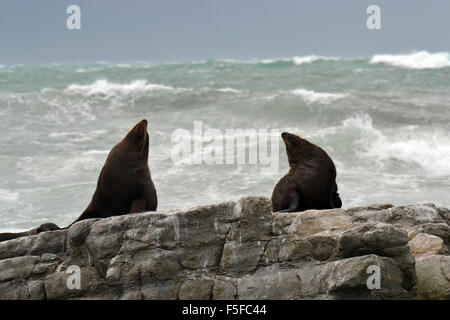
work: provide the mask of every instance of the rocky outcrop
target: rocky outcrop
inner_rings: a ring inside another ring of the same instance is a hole
[[[259,197],[247,197],[238,201],[191,208],[87,220],[76,223],[67,230],[45,232],[0,243],[0,299],[349,299],[450,299],[449,210],[429,204],[400,207],[380,205],[347,209],[315,210],[293,213],[272,213],[270,200]]]

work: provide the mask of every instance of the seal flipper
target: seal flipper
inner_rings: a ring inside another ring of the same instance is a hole
[[[17,233],[9,233],[11,232],[4,233],[0,233],[0,242],[14,239],[25,236],[33,235],[37,233],[36,232],[37,229],[36,228],[28,231]]]
[[[41,225],[37,228],[31,229],[32,230],[16,233],[0,233],[0,242],[15,239],[21,237],[39,234],[39,233],[47,231],[61,230],[60,229],[56,224],[50,223],[46,223]]]
[[[342,200],[340,199],[339,192],[338,194],[337,192],[332,195],[332,203],[335,209],[336,208],[341,208],[342,206]]]
[[[130,207],[129,213],[137,213],[144,212],[146,207],[146,203],[145,198],[140,198],[133,200],[133,201]]]
[[[300,202],[300,195],[298,192],[294,192],[290,199],[289,206],[290,207],[281,211],[278,211],[278,213],[285,213],[294,212],[298,211],[298,207]]]
[[[341,208],[342,206],[342,200],[341,200],[338,192],[338,188],[336,183],[335,181],[333,188],[331,196],[331,204],[330,202],[331,208]]]

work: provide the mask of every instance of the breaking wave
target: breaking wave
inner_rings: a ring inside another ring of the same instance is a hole
[[[449,53],[445,52],[430,53],[426,51],[420,51],[414,53],[408,54],[404,54],[392,55],[386,54],[374,55],[370,61],[371,64],[382,63],[394,66],[412,69],[432,69],[448,67],[450,66],[450,57]]]
[[[410,166],[417,167],[422,174],[434,176],[450,176],[450,162],[447,161],[450,157],[450,137],[440,131],[433,131],[417,133],[413,127],[407,127],[402,130],[398,130],[394,132],[387,132],[383,131],[374,124],[372,119],[368,114],[360,113],[346,118],[342,123],[342,127],[353,137],[355,144],[363,152],[359,155],[370,161],[377,161],[381,164],[388,165],[392,162],[395,162],[394,167],[398,169],[399,162]]]
[[[328,93],[316,92],[312,90],[300,89],[297,89],[289,91],[291,94],[296,95],[302,97],[304,101],[308,104],[317,103],[328,104],[336,100],[337,100],[348,97],[350,95],[346,93]]]
[[[159,84],[148,83],[146,80],[135,80],[130,83],[126,84],[121,84],[110,82],[106,80],[98,80],[93,83],[88,85],[72,84],[67,87],[66,90],[67,93],[79,93],[83,94],[87,96],[98,95],[103,95],[120,94],[127,95],[133,93],[140,93],[145,92],[162,90],[166,91],[170,91],[187,90]]]

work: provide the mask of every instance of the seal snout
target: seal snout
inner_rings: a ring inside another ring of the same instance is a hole
[[[284,140],[286,138],[290,138],[295,136],[297,136],[293,134],[288,132],[283,132],[281,135],[281,136]]]
[[[283,132],[281,135],[282,139],[286,142],[287,142],[292,139],[294,135],[288,132]]]
[[[142,119],[142,120],[138,122],[137,126],[142,127],[146,130],[148,126],[148,121],[146,119]]]
[[[142,134],[147,131],[148,125],[148,121],[146,119],[142,119],[144,120],[139,121],[136,126],[136,127],[141,133]]]
[[[296,145],[300,143],[305,143],[305,142],[309,144],[309,142],[308,142],[301,137],[295,134],[287,132],[283,132],[281,135],[281,136],[285,143],[296,144]]]

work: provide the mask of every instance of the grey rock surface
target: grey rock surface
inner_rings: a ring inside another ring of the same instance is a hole
[[[449,219],[448,210],[431,204],[397,207],[387,204],[346,209],[319,210],[291,213],[272,213],[270,200],[262,197],[245,197],[236,202],[227,202],[198,207],[86,220],[74,224],[67,230],[49,231],[0,243],[0,299],[415,299],[450,299]],[[374,279],[376,274],[380,275],[378,284]]]

